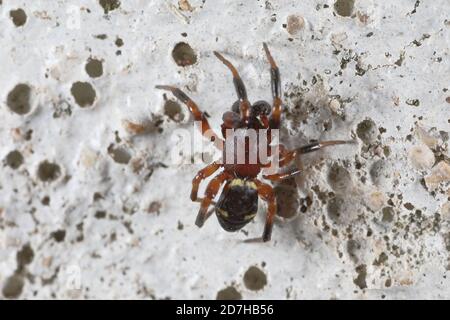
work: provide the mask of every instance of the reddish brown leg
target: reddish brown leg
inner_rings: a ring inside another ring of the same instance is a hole
[[[269,180],[273,182],[277,182],[294,176],[302,172],[303,171],[299,169],[295,169],[295,170],[289,172],[283,173],[274,174],[270,175],[263,175],[263,178]]]
[[[263,43],[264,50],[271,67],[271,87],[272,91],[273,101],[272,113],[270,119],[270,127],[273,129],[279,129],[280,125],[281,111],[281,83],[279,70],[272,56],[266,43]]]
[[[208,209],[212,201],[217,194],[222,184],[227,180],[231,178],[230,174],[226,172],[222,172],[211,180],[208,185],[205,192],[205,197],[203,198],[199,212],[197,216],[195,224],[199,227],[202,227],[207,218],[211,215],[208,215]]]
[[[295,157],[295,154],[291,154],[291,152],[282,144],[280,144],[278,145],[279,149],[279,167],[283,167],[290,163]]]
[[[250,103],[249,103],[245,86],[236,68],[232,64],[232,63],[225,58],[218,52],[214,51],[215,56],[227,66],[230,70],[232,72],[234,85],[237,93],[240,104],[240,111],[242,120],[247,124],[250,112]]]
[[[316,151],[328,146],[350,143],[352,142],[350,141],[335,140],[337,141],[325,141],[313,143],[306,145],[294,150],[290,151],[286,149],[284,145],[279,145],[280,150],[279,151],[280,155],[279,165],[280,168],[285,166],[292,162],[296,157],[298,155]],[[263,178],[275,182],[283,180],[294,176],[302,172],[299,168],[289,172],[269,175],[263,175]]]
[[[191,198],[192,201],[197,201],[198,190],[201,182],[203,180],[210,176],[220,168],[221,166],[222,165],[217,162],[216,162],[211,163],[211,164],[199,171],[192,181],[192,185]]]
[[[220,150],[224,149],[223,148],[224,141],[212,130],[210,125],[204,113],[200,111],[196,103],[191,99],[181,90],[175,87],[164,85],[157,85],[155,88],[170,91],[177,98],[185,104],[186,104],[190,111],[194,117],[195,121],[201,121],[202,124],[200,130],[202,134],[213,142],[216,147]]]
[[[270,240],[273,226],[273,221],[276,214],[277,208],[276,202],[275,195],[271,186],[260,181],[256,179],[254,181],[258,189],[258,195],[268,204],[266,220],[264,229],[262,237],[262,242],[266,242]]]
[[[280,151],[280,159],[279,166],[282,167],[288,164],[293,160],[299,155],[317,151],[323,148],[330,146],[343,144],[352,143],[352,141],[335,140],[333,141],[324,141],[316,142],[306,145],[294,150],[290,151]]]

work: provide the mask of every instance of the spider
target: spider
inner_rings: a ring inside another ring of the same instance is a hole
[[[259,180],[257,177],[267,165],[262,163],[260,158],[256,163],[249,163],[247,156],[244,163],[224,163],[216,160],[198,172],[192,182],[191,200],[201,203],[195,223],[198,227],[202,227],[214,210],[219,222],[223,229],[230,232],[238,231],[251,221],[256,215],[258,207],[258,196],[267,203],[267,212],[264,230],[261,238],[251,239],[247,241],[270,241],[274,220],[277,210],[276,198],[272,186]],[[236,68],[218,52],[214,51],[214,55],[231,71],[238,100],[233,104],[231,110],[223,113],[222,136],[226,141],[229,130],[243,129],[247,130],[252,129],[269,131],[280,128],[280,121],[282,109],[280,73],[266,43],[262,44],[270,66],[271,82],[271,88],[273,100],[272,106],[267,102],[261,101],[251,104],[248,99],[245,86]],[[205,113],[200,110],[196,103],[177,87],[157,84],[156,88],[169,91],[178,99],[186,105],[196,121],[201,121],[200,131],[223,153],[223,158],[225,157],[227,143],[212,130]],[[278,167],[284,167],[291,163],[299,155],[319,150],[328,146],[348,143],[348,141],[339,140],[314,142],[289,151],[282,143],[278,147]],[[302,171],[297,168],[288,172],[262,175],[264,179],[275,182],[291,177]],[[221,172],[211,179],[206,188],[204,198],[198,198],[198,191],[201,182],[215,173],[222,167]],[[248,153],[249,148],[261,148],[259,139],[256,146],[249,145],[251,140],[244,140],[246,153]],[[218,201],[214,203],[214,199],[223,185],[224,185]],[[270,138],[263,143],[271,144]],[[209,210],[210,205],[214,205],[213,209]]]

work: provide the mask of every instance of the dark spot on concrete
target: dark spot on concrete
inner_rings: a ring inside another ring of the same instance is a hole
[[[391,150],[389,146],[384,146],[383,149],[383,153],[386,158],[390,156],[391,152]]]
[[[390,169],[388,163],[384,160],[377,160],[371,167],[369,173],[372,181],[375,185],[380,186],[387,186],[387,182],[390,178],[392,174],[389,169]]]
[[[95,218],[99,219],[103,219],[106,218],[107,213],[105,212],[107,211],[99,210],[101,211],[97,211],[95,214]]]
[[[20,115],[26,114],[31,111],[30,96],[31,92],[31,88],[26,84],[21,83],[16,85],[9,93],[7,97],[7,105],[10,109],[12,111]]]
[[[101,60],[90,58],[87,63],[85,67],[85,69],[88,75],[92,78],[97,78],[102,76],[103,74],[103,65]]]
[[[122,47],[124,44],[123,38],[122,40],[120,37],[117,37],[115,41],[115,45],[118,47]]]
[[[27,20],[27,16],[24,10],[20,8],[19,9],[13,10],[10,11],[10,17],[15,25],[17,27],[19,27],[24,26]]]
[[[184,226],[182,222],[180,221],[178,221],[177,227],[178,231],[179,229],[180,231],[184,229]]]
[[[411,14],[415,14],[417,11],[418,6],[419,8],[420,2],[419,0],[418,0],[415,2],[414,8],[411,12]]]
[[[408,210],[412,210],[414,209],[414,205],[412,205],[412,204],[408,202],[409,203],[404,203],[404,207]]]
[[[134,232],[132,228],[132,223],[129,221],[123,221],[122,223],[123,225],[130,234],[133,234]]]
[[[26,131],[24,137],[26,141],[30,141],[32,139],[33,131],[34,130],[30,129]]]
[[[96,202],[105,198],[103,196],[100,192],[95,192],[93,195],[93,201]]]
[[[357,285],[361,290],[367,288],[366,280],[367,274],[367,270],[366,265],[363,264],[358,266],[355,269],[358,275],[357,276],[353,281],[354,281],[355,285]]]
[[[221,290],[217,293],[216,299],[219,300],[241,300],[242,298],[242,296],[240,292],[233,286],[229,286]]]
[[[81,107],[85,107],[93,105],[94,102],[96,97],[96,93],[94,89],[90,83],[84,82],[76,82],[72,85],[71,92],[77,104]]]
[[[119,131],[115,130],[117,131],[114,132],[115,138],[116,143],[121,143],[122,141],[121,137],[120,139]]]
[[[394,209],[391,207],[384,207],[382,210],[382,222],[389,223],[390,223],[393,221],[394,217]]]
[[[94,38],[101,39],[99,40],[103,40],[107,39],[107,35],[105,34],[97,34],[99,35],[94,35]]]
[[[39,164],[38,171],[38,176],[40,180],[46,182],[50,182],[55,180],[60,177],[61,173],[61,170],[58,164],[52,163],[46,160]]]
[[[60,118],[68,117],[72,115],[72,107],[68,101],[63,100],[53,105],[54,110],[53,114],[53,118],[57,119]]]
[[[379,256],[373,263],[373,265],[377,266],[381,266],[381,265],[385,264],[385,261],[386,263],[388,259],[388,255],[384,252],[382,252]]]
[[[344,206],[344,199],[340,197],[337,197],[330,199],[327,204],[327,208],[328,216],[332,221],[336,223],[341,223],[340,219],[342,212],[343,214]]]
[[[448,132],[441,130],[440,129],[439,133],[443,142],[445,142],[449,141],[450,135],[449,137],[449,132]]]
[[[364,69],[358,64],[355,65],[355,70],[356,70],[355,74],[359,76],[363,76],[366,72],[367,70]]]
[[[337,14],[338,14],[341,16],[348,17],[352,15],[354,6],[354,0],[336,0],[336,2],[334,4],[334,8]]]
[[[151,202],[147,210],[148,213],[158,213],[158,215],[162,206],[160,202],[156,201],[152,201],[154,202]]]
[[[76,229],[78,230],[79,234],[76,239],[77,242],[82,242],[84,239],[83,231],[84,227],[84,223],[82,222],[81,222],[76,225]]]
[[[350,190],[352,186],[352,180],[349,172],[347,169],[336,163],[334,163],[331,167],[328,173],[328,181],[332,189],[337,192],[346,192]]]
[[[311,188],[316,194],[318,199],[324,204],[326,203],[329,195],[329,193],[322,191],[318,185],[314,185],[316,186],[312,186]]]
[[[164,105],[164,111],[165,115],[169,117],[172,120],[176,122],[180,122],[184,119],[184,115],[181,108],[180,104],[175,101],[171,100],[167,100]]]
[[[121,3],[119,0],[99,0],[100,5],[103,7],[105,15],[106,14],[107,14],[111,11],[118,9],[120,7]]]
[[[418,107],[420,104],[420,100],[418,99],[407,99],[405,102],[407,105],[414,106]]]
[[[5,163],[11,168],[13,169],[17,169],[23,164],[24,160],[23,156],[19,151],[15,150],[10,152],[9,152],[5,159]]]
[[[18,270],[22,270],[25,266],[30,264],[33,261],[34,257],[34,252],[30,244],[25,244],[20,251],[17,252],[16,257],[18,268]]]
[[[117,147],[113,144],[111,144],[108,148],[108,153],[115,162],[119,164],[128,164],[131,159],[131,155],[123,148],[121,147]]]
[[[445,245],[445,249],[450,252],[450,232],[448,232],[444,235],[443,236],[444,243]]]
[[[14,274],[6,279],[5,283],[2,290],[3,297],[7,298],[8,299],[14,299],[18,298],[21,294],[24,286],[24,280],[22,276],[18,274]]]
[[[377,137],[377,127],[374,121],[370,119],[365,119],[357,125],[357,127],[356,131],[357,135],[365,144],[369,144],[375,141]]]
[[[195,64],[197,61],[197,56],[194,51],[189,44],[188,44],[184,42],[179,42],[181,43],[176,44],[172,52],[172,56],[177,65],[183,67]]]
[[[402,64],[405,58],[405,51],[401,51],[399,58],[399,59],[394,62],[396,65],[400,67]]]
[[[51,237],[57,242],[63,242],[65,239],[66,235],[66,231],[64,230],[58,230],[51,233]]]
[[[392,281],[389,277],[388,279],[386,279],[385,283],[385,287],[391,287],[392,283]]]
[[[48,196],[44,196],[41,200],[42,205],[47,206],[50,204],[50,197]]]
[[[350,239],[347,243],[347,251],[350,257],[354,262],[358,262],[359,258],[358,257],[358,251],[361,250],[361,246],[356,240],[352,239]]]
[[[287,179],[278,184],[274,189],[276,197],[277,205],[277,215],[284,218],[290,218],[294,217],[298,213],[298,209],[300,206],[300,201],[297,190],[297,186],[294,179]]]
[[[309,207],[311,207],[311,206],[313,202],[310,196],[306,196],[308,197],[302,198],[300,200],[300,204],[301,204],[300,208],[300,212],[305,213],[306,213]]]
[[[256,291],[263,289],[266,286],[267,282],[267,277],[264,272],[257,267],[256,266],[252,266],[245,272],[243,280],[246,287],[251,290]]]

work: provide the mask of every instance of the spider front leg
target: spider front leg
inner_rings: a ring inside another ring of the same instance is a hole
[[[212,129],[204,113],[200,111],[196,103],[190,98],[181,90],[175,87],[164,85],[157,85],[156,88],[172,92],[173,95],[185,104],[186,104],[190,111],[194,117],[195,121],[201,121],[201,126],[200,130],[202,134],[210,140],[220,150],[222,150],[224,142]]]
[[[230,69],[231,73],[232,71],[234,85],[239,101],[240,111],[242,120],[247,123],[250,114],[250,110],[251,106],[248,100],[247,93],[245,86],[236,68],[232,64],[232,63],[225,58],[218,52],[214,51],[215,56]]]
[[[264,50],[271,67],[270,71],[271,73],[271,87],[273,99],[272,113],[270,119],[270,129],[279,129],[280,125],[281,113],[281,103],[282,105],[281,96],[281,84],[279,68],[277,66],[272,56],[266,43],[263,43]]]
[[[226,172],[222,172],[211,180],[208,185],[205,192],[205,197],[203,198],[199,212],[197,216],[195,224],[199,227],[202,227],[207,218],[211,215],[207,213],[210,205],[217,194],[222,184],[226,181],[231,178],[230,174]]]
[[[213,162],[206,167],[199,171],[192,181],[192,187],[191,196],[190,196],[192,201],[197,201],[198,190],[201,182],[202,181],[210,176],[215,172],[221,167],[221,164],[217,162]]]

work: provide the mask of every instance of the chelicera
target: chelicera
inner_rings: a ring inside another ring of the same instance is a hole
[[[270,241],[274,220],[277,210],[276,199],[272,186],[259,180],[258,175],[269,165],[258,158],[256,163],[248,161],[247,153],[251,149],[258,149],[262,147],[260,139],[253,146],[251,140],[245,139],[244,145],[246,156],[244,163],[239,162],[217,161],[210,164],[198,172],[192,182],[191,200],[201,203],[195,224],[200,228],[215,210],[219,222],[223,229],[231,232],[239,230],[252,220],[256,216],[259,197],[267,203],[267,212],[264,230],[261,238],[257,238],[249,241]],[[267,137],[271,137],[270,130],[279,129],[282,110],[280,72],[266,44],[264,42],[263,47],[270,65],[271,81],[271,88],[273,100],[272,105],[264,101],[259,101],[253,104],[249,102],[245,86],[236,68],[218,52],[214,52],[215,56],[228,67],[233,76],[233,80],[238,99],[233,105],[230,111],[224,113],[221,128],[223,139],[212,130],[205,113],[201,112],[196,103],[177,87],[163,85],[159,85],[155,88],[169,91],[187,106],[196,121],[201,121],[201,132],[223,152],[223,157],[225,157],[227,146],[225,142],[230,131],[241,129],[248,130],[263,130],[267,131]],[[289,150],[281,144],[277,147],[278,155],[278,167],[285,167],[289,164],[299,155],[319,150],[328,146],[348,143],[348,141],[336,140],[332,141],[321,141],[308,144],[293,150]],[[288,172],[262,175],[264,179],[274,182],[299,174],[301,169],[296,168]],[[208,183],[203,199],[198,197],[199,184],[204,180],[212,175],[220,169],[223,170]],[[223,185],[222,192],[218,201],[213,201]],[[267,150],[271,150],[268,145],[272,142],[268,138],[264,143]],[[213,210],[208,209],[213,204]]]

